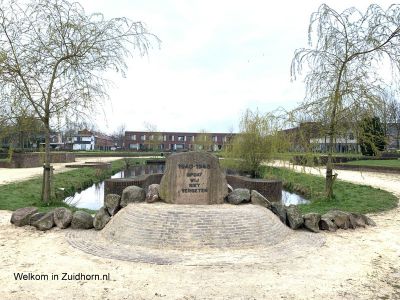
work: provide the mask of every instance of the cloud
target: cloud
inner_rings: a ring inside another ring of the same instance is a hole
[[[162,40],[161,49],[154,47],[146,58],[135,57],[129,61],[129,69],[126,80],[109,73],[115,83],[116,87],[110,90],[112,105],[106,107],[108,122],[101,122],[100,126],[103,130],[112,131],[122,123],[126,124],[128,130],[141,130],[145,121],[157,125],[160,130],[195,131],[202,129],[209,131],[228,131],[231,126],[237,129],[238,121],[245,108],[258,108],[262,111],[271,111],[280,106],[291,108],[304,98],[304,84],[300,81],[294,83],[290,82],[290,63],[296,48],[305,47],[307,42],[307,31],[310,14],[318,8],[322,1],[273,1],[249,0],[245,1],[209,0],[157,0],[138,1],[120,0],[108,1],[104,0],[92,1],[86,0],[81,2],[89,12],[98,11],[105,12],[107,17],[126,16],[133,20],[145,21],[151,31]],[[341,10],[353,5],[365,10],[368,5],[365,1],[332,1],[324,1],[336,9]],[[390,1],[380,1],[385,7]]]

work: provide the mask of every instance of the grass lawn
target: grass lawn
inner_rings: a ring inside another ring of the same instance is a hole
[[[107,178],[121,170],[125,167],[125,160],[117,160],[112,162],[112,168],[108,170],[102,170],[91,168],[85,168],[73,169],[70,171],[59,173],[54,175],[54,187],[56,192],[58,188],[65,188],[64,194],[58,196],[58,199],[54,199],[50,205],[46,205],[42,203],[40,197],[41,197],[42,177],[40,176],[36,178],[16,183],[13,183],[5,185],[0,185],[0,210],[15,210],[22,207],[31,206],[38,207],[39,211],[46,212],[56,207],[65,206],[69,206],[62,202],[65,197],[74,195],[75,192],[81,189],[85,189],[93,184],[101,181]],[[128,159],[130,164],[144,163],[145,159]]]
[[[364,166],[366,167],[371,166],[376,166],[394,168],[400,168],[400,159],[395,159],[391,160],[361,160],[348,162],[346,163],[347,165]]]
[[[354,184],[338,180],[334,184],[334,199],[328,200],[324,197],[325,181],[324,177],[301,173],[282,168],[265,167],[264,172],[264,177],[269,178],[278,178],[283,181],[284,189],[293,192],[301,194],[312,202],[306,205],[298,205],[302,213],[315,212],[322,214],[332,209],[337,209],[345,211],[361,213],[367,213],[378,212],[392,209],[397,206],[398,200],[395,196],[388,192],[383,190],[361,185]]]

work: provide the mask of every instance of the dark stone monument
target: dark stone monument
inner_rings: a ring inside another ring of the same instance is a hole
[[[203,152],[186,152],[169,155],[166,161],[166,169],[160,184],[160,198],[167,203],[182,204],[197,204],[201,205],[214,204],[220,204],[224,203],[224,199],[228,193],[227,183],[224,175],[220,168],[218,158],[209,153]]]

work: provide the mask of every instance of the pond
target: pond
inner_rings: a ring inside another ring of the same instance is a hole
[[[95,184],[88,188],[80,192],[75,193],[75,195],[71,197],[67,197],[64,201],[70,205],[75,206],[79,208],[85,208],[93,210],[97,210],[103,206],[104,200],[104,181],[99,183]],[[142,165],[138,166],[134,166],[127,169],[119,172],[110,177],[115,179],[122,178],[132,178],[136,176],[147,174],[163,173],[165,165]],[[301,196],[293,193],[282,190],[282,198],[281,203],[287,206],[291,204],[297,205],[298,204],[307,204],[310,202]]]

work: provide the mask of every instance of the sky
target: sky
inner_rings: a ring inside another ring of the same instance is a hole
[[[295,108],[303,99],[305,94],[305,86],[301,79],[292,82],[290,75],[290,66],[294,51],[298,48],[307,47],[307,33],[310,16],[323,2],[338,11],[354,6],[364,12],[371,2],[367,1],[337,0],[329,1],[307,0],[296,1],[238,0],[83,0],[79,1],[87,13],[100,12],[107,18],[124,17],[145,23],[149,31],[157,36],[161,40],[161,44],[154,43],[148,54],[142,58],[139,54],[127,60],[128,68],[125,79],[119,74],[109,73],[105,76],[113,81],[113,86],[108,89],[110,98],[96,118],[97,128],[110,134],[123,124],[128,131],[146,130],[145,124],[151,124],[161,131],[178,131],[237,132],[241,115],[247,109],[269,112],[281,107],[288,110]],[[385,9],[393,2],[384,0],[374,2]]]

